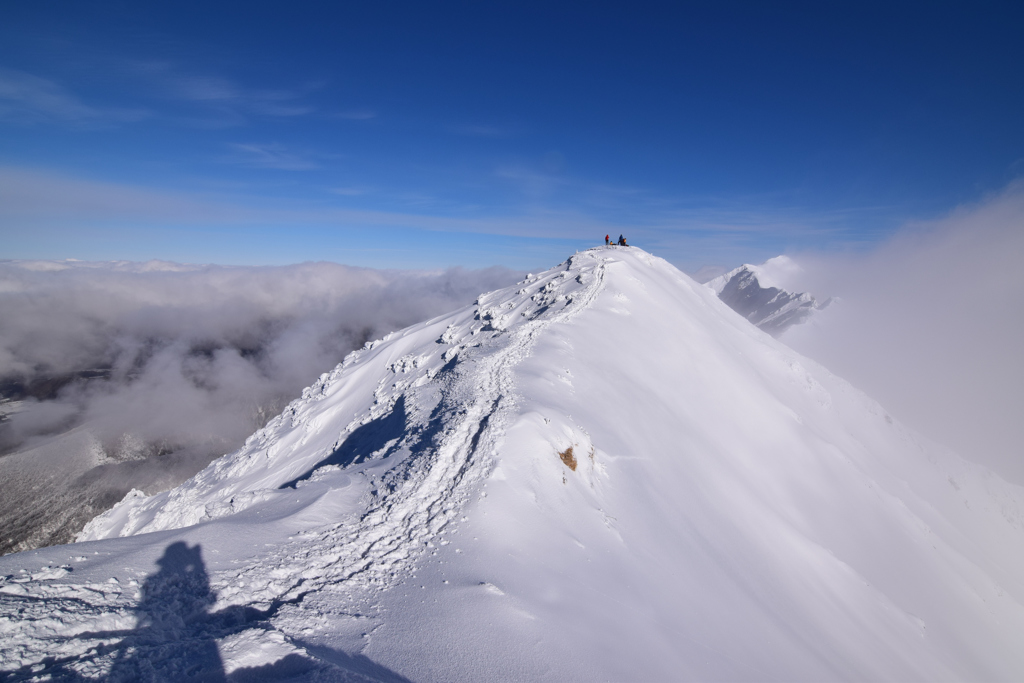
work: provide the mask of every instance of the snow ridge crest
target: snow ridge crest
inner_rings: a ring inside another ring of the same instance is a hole
[[[528,355],[539,334],[551,324],[566,322],[590,305],[602,289],[608,257],[585,251],[554,268],[508,288],[480,296],[474,305],[371,342],[324,375],[238,451],[221,458],[178,488],[146,498],[136,493],[88,524],[77,541],[133,535],[194,525],[245,512],[258,503],[262,509],[296,496],[312,507],[346,494],[366,501],[357,519],[339,520],[296,541],[293,547],[273,550],[281,564],[296,562],[300,554],[309,568],[293,580],[232,596],[234,589],[221,590],[222,600],[266,603],[308,592],[311,579],[318,587],[332,581],[380,586],[399,574],[399,568],[430,547],[433,539],[447,527],[489,469],[490,457],[506,423],[505,415],[517,400],[512,371]],[[237,574],[251,587],[269,558],[262,556]]]

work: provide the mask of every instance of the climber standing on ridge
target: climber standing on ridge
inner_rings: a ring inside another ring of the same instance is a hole
[[[605,240],[605,244],[608,245],[610,244],[610,235],[606,234]]]
[[[621,233],[617,243],[620,246],[628,246],[626,242],[626,240],[622,234]]]

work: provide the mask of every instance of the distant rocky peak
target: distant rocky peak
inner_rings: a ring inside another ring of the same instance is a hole
[[[819,303],[811,294],[787,291],[782,285],[791,275],[799,271],[799,266],[786,256],[778,256],[759,266],[746,264],[710,281],[706,285],[714,290],[722,301],[759,328],[776,337],[790,327],[803,322],[816,310],[820,310],[831,303],[831,299]]]

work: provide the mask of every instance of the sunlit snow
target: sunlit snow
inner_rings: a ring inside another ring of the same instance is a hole
[[[451,314],[396,332],[347,357],[245,444],[172,491],[149,497],[136,492],[87,526],[78,543],[0,557],[0,669],[17,677],[53,675],[131,681],[147,670],[172,679],[203,671],[210,680],[1014,680],[1024,677],[1024,538],[1021,489],[906,430],[873,400],[762,332],[672,265],[636,248],[605,247],[579,253],[564,263]]]

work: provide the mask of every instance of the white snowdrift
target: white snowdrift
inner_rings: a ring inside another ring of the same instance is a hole
[[[482,296],[476,305],[393,334],[348,357],[246,444],[172,491],[154,496],[132,495],[86,528],[78,544],[0,557],[0,668],[15,678],[52,675],[129,680],[145,667],[171,679],[202,669],[210,680],[789,680],[1018,680],[1024,677],[1024,570],[1023,491],[906,431],[872,400],[761,332],[671,265],[638,249],[608,247],[588,251],[515,287]]]

